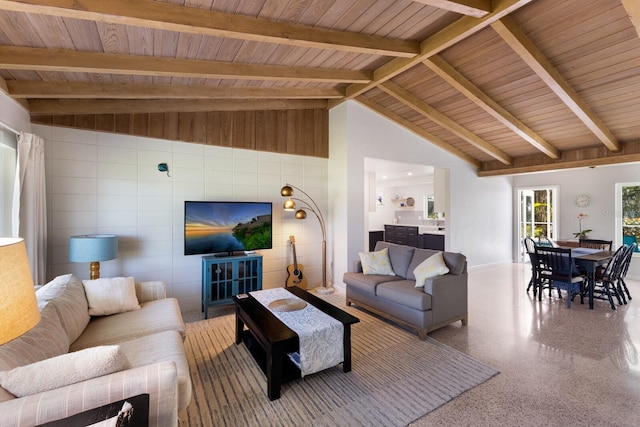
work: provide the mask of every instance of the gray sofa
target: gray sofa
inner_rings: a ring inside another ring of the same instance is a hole
[[[465,326],[468,318],[467,303],[467,290],[468,278],[466,257],[460,253],[442,252],[444,261],[450,271],[446,274],[427,279],[424,288],[416,288],[413,270],[425,260],[439,252],[434,250],[422,249],[380,241],[376,243],[375,252],[388,247],[390,261],[396,275],[363,274],[360,260],[355,263],[353,272],[344,273],[343,280],[346,286],[346,301],[348,306],[354,304],[416,331],[420,339],[426,339],[426,333],[460,320]]]

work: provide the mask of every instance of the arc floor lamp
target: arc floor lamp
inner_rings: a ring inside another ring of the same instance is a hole
[[[295,219],[306,219],[307,215],[305,209],[311,211],[319,221],[322,233],[322,288],[316,288],[316,292],[320,294],[330,294],[334,292],[334,288],[327,285],[326,260],[326,229],[325,222],[320,209],[313,199],[305,192],[301,189],[288,183],[281,188],[281,196],[287,197],[283,205],[284,211],[295,211]],[[294,189],[303,194],[309,201],[294,197]],[[302,205],[296,211],[296,200]]]

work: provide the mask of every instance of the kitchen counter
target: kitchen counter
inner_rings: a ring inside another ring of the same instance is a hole
[[[433,234],[442,235],[446,234],[446,227],[440,227],[432,225],[416,224],[392,224],[396,226],[417,227],[418,229],[418,234]],[[442,230],[439,229],[442,228]]]

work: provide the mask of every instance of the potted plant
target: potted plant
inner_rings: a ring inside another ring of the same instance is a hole
[[[581,240],[583,240],[587,238],[587,233],[588,233],[592,231],[592,229],[587,229],[583,230],[582,227],[582,220],[588,216],[589,215],[587,215],[583,213],[579,213],[577,217],[579,221],[579,232],[575,233],[573,233],[574,237],[578,238]]]

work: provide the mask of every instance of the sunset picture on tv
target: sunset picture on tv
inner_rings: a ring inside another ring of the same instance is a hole
[[[242,251],[251,251],[261,249],[270,249],[272,245],[272,204],[265,202],[198,202],[186,201],[185,206],[185,225],[184,229],[185,247],[185,255],[203,254]]]

